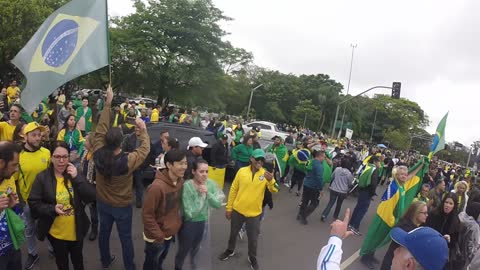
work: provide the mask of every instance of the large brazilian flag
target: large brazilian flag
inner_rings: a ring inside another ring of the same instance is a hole
[[[364,240],[360,252],[361,256],[372,253],[376,250],[388,244],[391,240],[390,235],[390,231],[396,224],[400,218],[412,202],[421,187],[424,174],[428,171],[429,165],[429,161],[426,156],[423,160],[419,160],[419,162],[409,169],[409,173],[413,172],[420,166],[422,166],[422,161],[424,162],[422,168],[409,180],[405,183],[404,188],[405,193],[404,197],[405,201],[405,207],[399,207],[400,195],[401,190],[396,180],[392,181],[383,195],[375,215]]]
[[[49,16],[21,51],[15,57],[12,61],[22,72],[27,79],[27,84],[21,95],[21,104],[28,113],[32,113],[41,100],[51,94],[56,88],[77,77],[98,69],[109,64],[107,17],[107,0],[73,0],[60,8]]]

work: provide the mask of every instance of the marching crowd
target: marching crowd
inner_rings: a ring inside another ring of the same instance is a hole
[[[362,235],[360,227],[372,201],[379,196],[377,186],[388,185],[387,192],[393,187],[398,191],[398,202],[395,209],[398,217],[385,244],[391,243],[382,262],[376,259],[373,252],[362,254],[361,262],[371,269],[480,269],[480,180],[467,168],[425,158],[414,152],[395,151],[350,140],[333,140],[304,129],[285,127],[290,134],[285,138],[276,135],[265,149],[260,146],[261,130],[257,127],[245,133],[241,121],[231,121],[227,116],[219,119],[201,119],[199,112],[157,107],[150,109],[127,100],[119,105],[112,104],[113,92],[109,87],[105,98],[99,98],[94,109],[89,106],[89,97],[78,97],[69,101],[63,92],[42,102],[31,115],[27,114],[19,104],[20,91],[13,80],[8,88],[2,89],[0,135],[0,270],[32,269],[39,259],[36,241],[46,241],[49,252],[54,258],[58,269],[83,269],[83,238],[93,241],[98,238],[100,261],[103,269],[109,269],[116,258],[110,251],[110,236],[115,222],[121,243],[124,269],[135,269],[132,229],[133,204],[142,209],[144,250],[145,254],[143,269],[160,269],[175,238],[178,246],[175,256],[175,269],[182,269],[187,255],[192,269],[198,269],[198,255],[208,223],[210,209],[217,209],[226,204],[225,216],[230,222],[230,234],[225,251],[217,257],[224,261],[235,255],[236,240],[246,232],[248,239],[248,260],[252,269],[260,269],[257,259],[257,243],[265,207],[273,207],[273,196],[282,184],[301,199],[296,217],[300,224],[308,225],[307,217],[319,206],[319,198],[328,188],[329,200],[321,212],[321,221],[326,222],[334,205],[330,239],[318,257],[317,269],[340,269],[342,240],[351,235]],[[207,162],[203,151],[208,145],[198,137],[189,138],[187,151],[180,149],[178,140],[170,136],[167,129],[159,133],[159,142],[151,143],[145,124],[166,121],[206,129],[217,135],[218,140],[211,148]],[[420,170],[425,171],[413,202],[405,199],[406,188]],[[349,194],[357,194],[357,203],[351,214],[349,208],[341,221],[342,203]],[[227,199],[223,192],[223,184],[231,166],[234,172]],[[144,190],[143,178],[149,172],[154,174],[154,181]],[[27,254],[21,254],[22,245],[27,245]]]

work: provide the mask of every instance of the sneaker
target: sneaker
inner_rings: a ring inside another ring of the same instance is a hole
[[[285,186],[289,188],[290,188],[290,183],[286,182],[285,181],[284,186]]]
[[[248,261],[250,264],[250,268],[253,270],[258,270],[259,268],[259,266],[257,262],[256,258],[252,258],[248,257]]]
[[[36,255],[28,254],[27,261],[26,259],[25,265],[25,269],[28,270],[32,269],[34,266],[39,260],[39,256],[38,254]]]
[[[326,216],[322,215],[321,217],[321,221],[324,222],[325,222]]]
[[[295,193],[297,197],[298,197],[302,194],[298,191]]]
[[[116,258],[114,254],[113,256],[112,254],[110,263],[106,266],[104,264],[103,269],[105,270],[109,270],[112,265],[114,262]]]
[[[219,259],[223,261],[227,260],[231,257],[235,255],[235,252],[233,251],[231,251],[227,249],[227,250],[218,256]]]

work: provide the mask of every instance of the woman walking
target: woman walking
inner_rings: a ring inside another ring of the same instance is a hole
[[[191,260],[191,269],[197,269],[196,255],[198,254],[209,216],[209,209],[214,208],[218,209],[221,205],[225,197],[224,193],[219,188],[215,181],[208,179],[208,163],[204,160],[200,160],[193,164],[193,179],[187,180],[184,184],[182,194],[182,201],[183,223],[181,228],[178,234],[179,246],[177,254],[175,258],[175,270],[182,269],[185,258],[189,253]]]
[[[333,173],[332,178],[329,189],[330,189],[330,199],[328,203],[321,216],[321,220],[324,221],[328,216],[332,207],[336,203],[335,210],[333,216],[334,220],[338,219],[339,214],[344,200],[347,197],[349,189],[349,185],[353,180],[353,176],[350,170],[352,166],[350,159],[344,157],[341,161],[341,167],[337,167]]]
[[[69,270],[69,256],[71,259],[74,270],[84,270],[82,250],[83,248],[83,239],[88,231],[89,225],[89,220],[84,210],[85,203],[94,202],[96,194],[94,187],[87,183],[82,175],[77,175],[77,170],[73,164],[69,162],[69,150],[68,145],[64,142],[55,142],[51,150],[51,159],[52,163],[48,169],[42,172],[37,176],[28,199],[28,203],[31,208],[32,216],[37,219],[37,238],[42,241],[47,238],[53,247],[56,263],[59,270]]]

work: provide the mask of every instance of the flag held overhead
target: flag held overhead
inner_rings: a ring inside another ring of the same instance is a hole
[[[44,98],[51,94],[56,89],[70,80],[98,69],[109,64],[108,53],[108,46],[106,0],[73,0],[60,8],[49,16],[26,45],[15,57],[12,61],[22,72],[27,80],[27,84],[21,95],[21,104],[27,112],[31,113],[40,102]]]
[[[447,113],[438,124],[436,131],[430,151],[428,158],[431,159],[434,154],[444,149],[445,149],[445,128],[448,115],[448,111]]]

